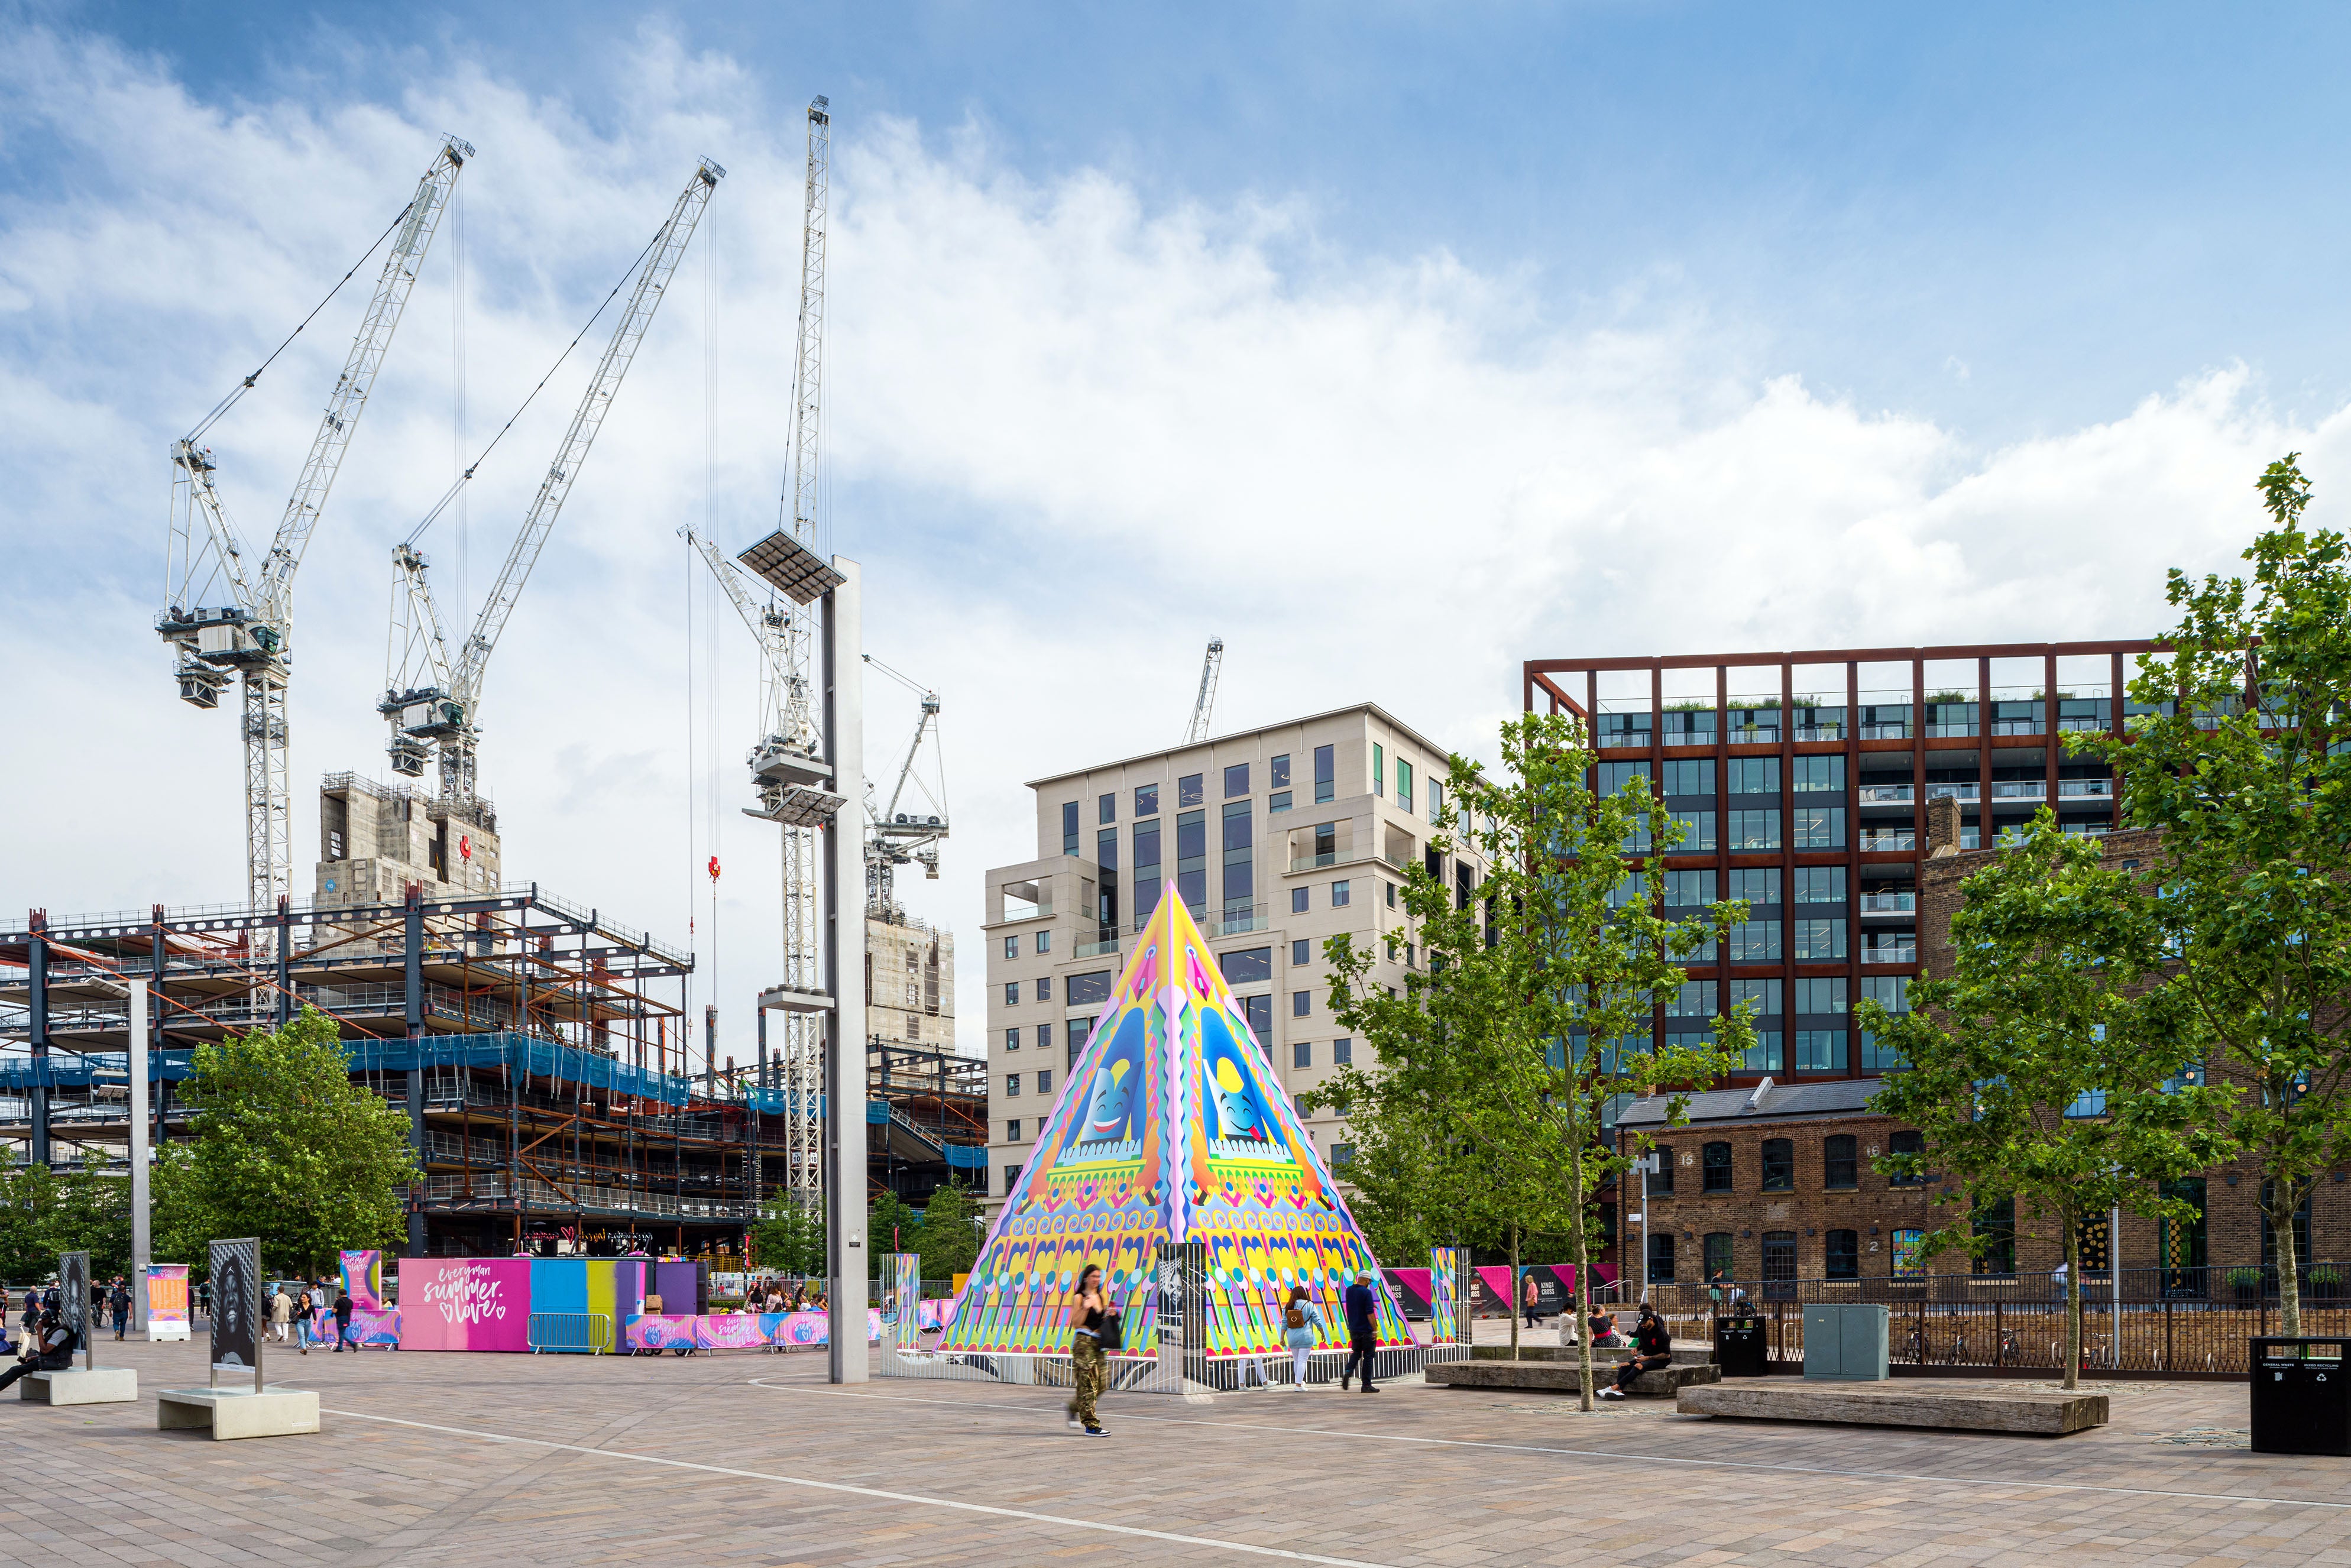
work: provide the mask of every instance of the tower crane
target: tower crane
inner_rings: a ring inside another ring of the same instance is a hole
[[[214,708],[233,674],[242,679],[248,904],[261,911],[290,890],[290,808],[287,693],[292,666],[292,585],[461,170],[475,151],[461,139],[448,137],[401,214],[385,233],[392,241],[375,287],[268,551],[256,574],[247,572],[239,534],[216,486],[216,464],[202,438],[257,382],[268,361],[248,376],[172,447],[173,494],[167,561],[168,606],[156,618],[157,632],[174,649],[174,674],[181,698],[200,708]],[[225,587],[228,603],[201,603],[216,586]]]
[[[705,158],[643,254],[628,302],[498,573],[461,649],[452,657],[427,575],[429,561],[409,540],[395,546],[394,632],[386,694],[377,706],[392,726],[388,749],[394,771],[411,776],[422,774],[429,742],[438,748],[441,805],[452,814],[487,828],[486,810],[478,794],[478,714],[487,664],[584,462],[724,169]]]
[[[1217,686],[1224,647],[1221,638],[1212,636],[1207,644],[1196,703],[1183,744],[1188,746],[1207,740],[1211,716]]]
[[[949,835],[942,749],[935,734],[941,706],[938,695],[867,653],[863,661],[914,693],[920,700],[914,730],[887,802],[878,803],[870,783],[865,791],[866,831],[863,850],[868,915],[885,918],[895,911],[894,873],[897,867],[920,863],[927,880],[938,878],[939,842]],[[935,740],[930,752],[935,783],[916,772],[925,737]],[[910,785],[920,800],[908,800]]]

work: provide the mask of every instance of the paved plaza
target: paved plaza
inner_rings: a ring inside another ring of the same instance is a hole
[[[2114,1384],[2112,1426],[2063,1440],[1708,1422],[1650,1402],[1583,1416],[1568,1399],[1395,1384],[1379,1395],[1273,1391],[1193,1405],[1160,1395],[1106,1397],[1107,1441],[1067,1432],[1051,1390],[891,1379],[850,1391],[827,1386],[820,1355],[734,1354],[653,1359],[395,1354],[272,1355],[277,1380],[319,1390],[327,1414],[319,1436],[230,1444],[154,1430],[154,1389],[203,1383],[201,1344],[107,1343],[101,1359],[137,1366],[147,1397],[135,1405],[64,1410],[0,1399],[0,1554],[12,1563],[399,1564],[584,1563],[839,1564],[1290,1561],[1330,1563],[1924,1564],[2114,1562],[2189,1565],[2351,1563],[2351,1460],[2267,1458],[2243,1450],[2243,1385]]]

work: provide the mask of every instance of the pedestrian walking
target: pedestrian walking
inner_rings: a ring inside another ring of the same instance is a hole
[[[1293,1363],[1293,1385],[1301,1392],[1305,1388],[1310,1357],[1327,1325],[1327,1319],[1303,1285],[1293,1285],[1283,1314],[1285,1343],[1291,1353]]]
[[[125,1339],[131,1304],[131,1298],[127,1282],[122,1276],[117,1276],[113,1281],[108,1302],[111,1316],[115,1340],[119,1342]]]
[[[354,1309],[354,1302],[347,1290],[340,1290],[336,1294],[333,1303],[333,1313],[336,1323],[336,1339],[335,1353],[341,1353],[350,1336],[350,1323]]]
[[[1525,1327],[1533,1328],[1540,1327],[1540,1289],[1534,1274],[1530,1269],[1524,1276],[1522,1301]]]
[[[311,1344],[314,1310],[314,1300],[310,1289],[306,1286],[299,1293],[294,1307],[294,1325],[301,1354],[307,1356]]]
[[[1073,1313],[1071,1349],[1074,1392],[1065,1409],[1069,1427],[1094,1436],[1108,1436],[1098,1418],[1097,1399],[1105,1380],[1106,1359],[1102,1342],[1105,1322],[1113,1311],[1098,1266],[1089,1263],[1081,1270]]]
[[[277,1288],[271,1302],[271,1336],[280,1343],[287,1341],[293,1306],[293,1302],[281,1281]]]
[[[1351,1342],[1351,1353],[1341,1377],[1341,1391],[1346,1391],[1358,1364],[1362,1365],[1362,1392],[1378,1392],[1373,1380],[1376,1339],[1377,1292],[1373,1270],[1364,1269],[1343,1292],[1343,1303]]]

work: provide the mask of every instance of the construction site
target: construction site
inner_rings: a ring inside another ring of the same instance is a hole
[[[481,706],[491,658],[725,170],[705,158],[573,347],[614,310],[604,348],[493,583],[453,633],[436,598],[423,539],[515,423],[511,419],[392,553],[393,606],[384,685],[370,701],[388,724],[388,781],[351,769],[323,774],[311,887],[294,890],[288,693],[294,661],[293,582],[472,147],[449,137],[374,248],[383,251],[375,286],[272,542],[257,553],[241,541],[206,437],[269,368],[247,375],[173,447],[167,603],[156,619],[180,699],[209,710],[237,687],[247,883],[241,898],[89,914],[29,913],[0,926],[0,1134],[17,1163],[129,1162],[132,1030],[141,1025],[151,1140],[160,1147],[190,1135],[195,1049],[317,1009],[337,1026],[355,1081],[404,1110],[422,1180],[407,1194],[409,1255],[643,1251],[739,1258],[748,1226],[788,1204],[831,1214],[834,1229],[886,1189],[919,1206],[943,1183],[986,1181],[987,1063],[956,1051],[955,941],[900,902],[900,870],[935,879],[948,828],[936,694],[862,652],[856,563],[816,553],[831,120],[823,98],[810,105],[800,295],[780,527],[732,556],[689,525],[676,529],[758,644],[759,718],[742,810],[779,835],[781,941],[777,974],[737,1002],[696,990],[697,954],[579,897],[507,871],[495,804],[480,793]],[[872,670],[914,693],[920,713],[903,752],[867,768],[863,694]],[[756,1025],[744,1061],[720,1050],[721,1013]]]

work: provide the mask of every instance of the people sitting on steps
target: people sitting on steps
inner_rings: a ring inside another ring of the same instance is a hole
[[[16,1364],[0,1376],[0,1391],[34,1372],[57,1372],[70,1369],[77,1339],[75,1332],[64,1323],[60,1311],[56,1306],[45,1309]]]
[[[1662,1369],[1671,1364],[1671,1337],[1668,1330],[1651,1307],[1643,1306],[1633,1338],[1633,1353],[1625,1356],[1618,1367],[1614,1385],[1602,1391],[1602,1397],[1623,1399],[1633,1384],[1643,1373]]]

